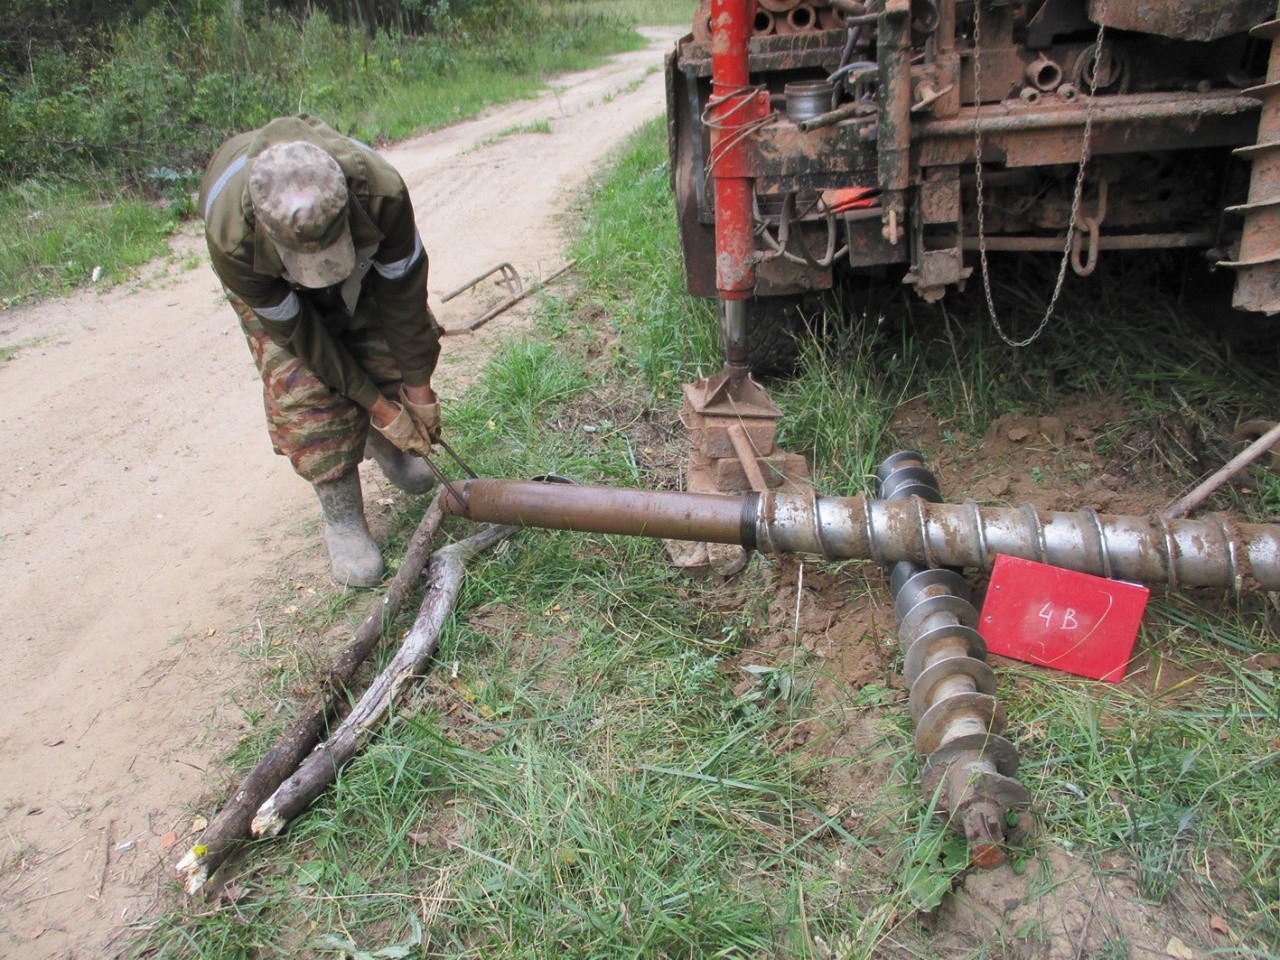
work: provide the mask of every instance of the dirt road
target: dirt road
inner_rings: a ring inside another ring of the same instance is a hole
[[[97,958],[112,953],[129,926],[169,896],[156,880],[188,839],[195,805],[215,781],[219,762],[246,722],[228,696],[253,668],[242,656],[262,578],[285,561],[323,569],[310,490],[270,448],[262,421],[260,387],[242,339],[205,258],[194,227],[175,240],[173,256],[137,283],[0,314],[0,346],[38,340],[0,368],[0,606],[4,655],[0,674],[0,956]],[[596,70],[562,78],[547,95],[384,150],[410,186],[430,258],[432,298],[499,262],[508,260],[526,277],[547,275],[562,264],[560,214],[607,152],[643,121],[663,112],[661,57],[679,31],[649,31],[650,47]],[[469,338],[448,338],[436,387],[457,396],[494,343],[522,325],[516,310]],[[464,298],[436,308],[446,328],[475,315],[477,301]],[[552,133],[508,132],[546,119]],[[380,496],[368,476],[367,499]]]

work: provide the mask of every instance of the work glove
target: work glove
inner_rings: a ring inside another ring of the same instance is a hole
[[[425,403],[417,403],[409,399],[405,390],[402,386],[399,392],[399,400],[403,408],[408,411],[410,416],[418,427],[432,443],[438,442],[441,434],[441,411],[439,402]]]
[[[396,417],[384,427],[371,422],[373,428],[399,449],[405,452],[427,457],[431,451],[431,442],[425,431],[421,429],[409,412],[406,405],[402,404]]]

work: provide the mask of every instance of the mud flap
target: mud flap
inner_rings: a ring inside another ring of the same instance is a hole
[[[700,214],[700,198],[705,195],[710,206],[704,168],[705,147],[700,119],[702,100],[696,88],[678,67],[678,49],[667,54],[665,63],[670,171],[672,187],[675,198],[687,288],[691,295],[701,297],[716,296],[715,241],[714,225],[702,222]],[[679,44],[689,42],[687,36]]]

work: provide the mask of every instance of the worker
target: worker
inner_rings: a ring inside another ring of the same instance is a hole
[[[239,320],[263,383],[268,429],[273,446],[315,490],[325,519],[325,538],[335,580],[349,586],[376,586],[386,568],[365,519],[358,467],[365,456],[374,459],[390,482],[413,495],[427,492],[434,481],[425,457],[441,433],[440,405],[432,384],[442,331],[426,304],[427,263],[406,185],[393,167],[375,151],[307,116],[277,118],[257,130],[231,137],[214,155],[203,178],[198,200],[212,265]]]

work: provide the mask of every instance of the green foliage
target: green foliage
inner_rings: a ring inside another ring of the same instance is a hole
[[[584,13],[607,13],[625,18],[634,25],[645,25],[668,24],[687,27],[692,21],[698,0],[629,0],[624,4],[614,0],[558,0],[564,4]]]
[[[800,368],[795,379],[775,385],[773,397],[788,414],[780,431],[780,443],[790,448],[811,451],[812,462],[824,471],[824,491],[834,495],[874,492],[874,473],[886,450],[889,421],[902,397],[903,383],[911,373],[895,357],[882,365],[877,362],[876,327],[859,323],[840,327],[833,324],[823,336],[814,331],[800,340]]]
[[[101,43],[105,32],[118,22],[129,22],[160,6],[163,0],[7,0],[3,16],[0,20],[0,77],[11,76],[32,68],[36,53],[51,49],[76,50]]]
[[[502,344],[488,365],[490,371],[501,370],[501,375],[490,375],[478,390],[478,402],[495,411],[503,411],[504,420],[514,416],[521,418],[530,428],[544,416],[549,406],[566,402],[585,389],[587,381],[582,368],[576,358],[561,351],[554,344],[524,340],[509,340]]]
[[[672,224],[675,218],[661,117],[644,126],[628,149],[618,155],[609,177],[596,184],[583,202],[583,225],[571,248],[586,297],[614,319],[622,336],[625,359],[658,394],[665,394],[681,382],[692,379],[700,367],[710,373],[719,367],[720,353],[712,304],[684,294],[681,252]]]

